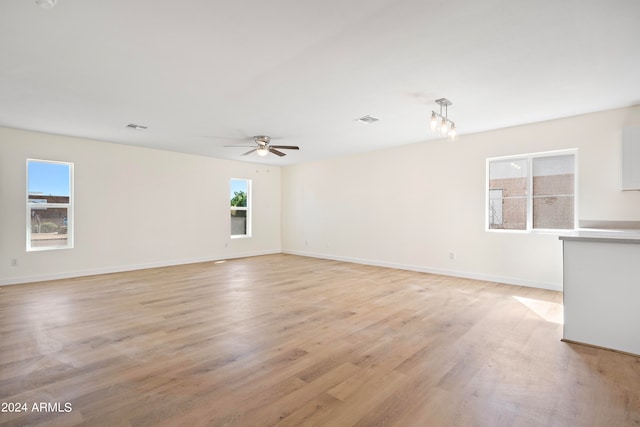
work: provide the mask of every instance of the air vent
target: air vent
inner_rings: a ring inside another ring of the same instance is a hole
[[[145,130],[149,128],[146,126],[135,124],[129,124],[125,127],[128,128],[138,130]]]
[[[369,124],[374,123],[380,120],[380,119],[373,117],[369,115],[366,115],[366,116],[356,119],[356,121],[363,123]]]

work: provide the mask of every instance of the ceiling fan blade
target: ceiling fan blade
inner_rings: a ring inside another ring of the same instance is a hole
[[[224,145],[224,147],[241,148],[248,148],[255,147],[255,145]]]
[[[242,154],[242,156],[245,156],[254,152],[258,150],[255,148],[253,149],[248,151]]]
[[[272,146],[270,146],[269,149],[269,151],[281,157],[286,155],[286,154],[280,151],[279,151]]]
[[[279,145],[270,145],[270,147],[280,149],[286,149],[299,150],[299,147],[297,146]]]

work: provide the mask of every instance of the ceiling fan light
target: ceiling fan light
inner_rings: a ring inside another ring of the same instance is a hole
[[[261,147],[257,149],[256,152],[259,156],[263,156],[263,157],[267,155],[268,153],[268,149],[265,147]]]

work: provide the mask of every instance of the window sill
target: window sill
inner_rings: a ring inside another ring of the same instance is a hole
[[[58,250],[62,250],[73,249],[73,246],[52,246],[50,247],[36,247],[28,248],[27,247],[26,252],[34,252],[45,251]]]
[[[535,229],[529,230],[507,229],[492,229],[486,228],[485,230],[486,232],[495,233],[518,234],[524,234],[557,235],[557,236],[566,234],[567,233],[575,231],[575,229]]]

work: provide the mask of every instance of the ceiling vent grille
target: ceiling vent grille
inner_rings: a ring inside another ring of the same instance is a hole
[[[136,130],[145,130],[149,128],[146,126],[135,124],[128,124],[127,123],[126,128],[128,128]]]
[[[363,123],[369,124],[374,123],[380,120],[380,119],[373,117],[369,115],[367,115],[360,118],[356,119],[356,121]]]

